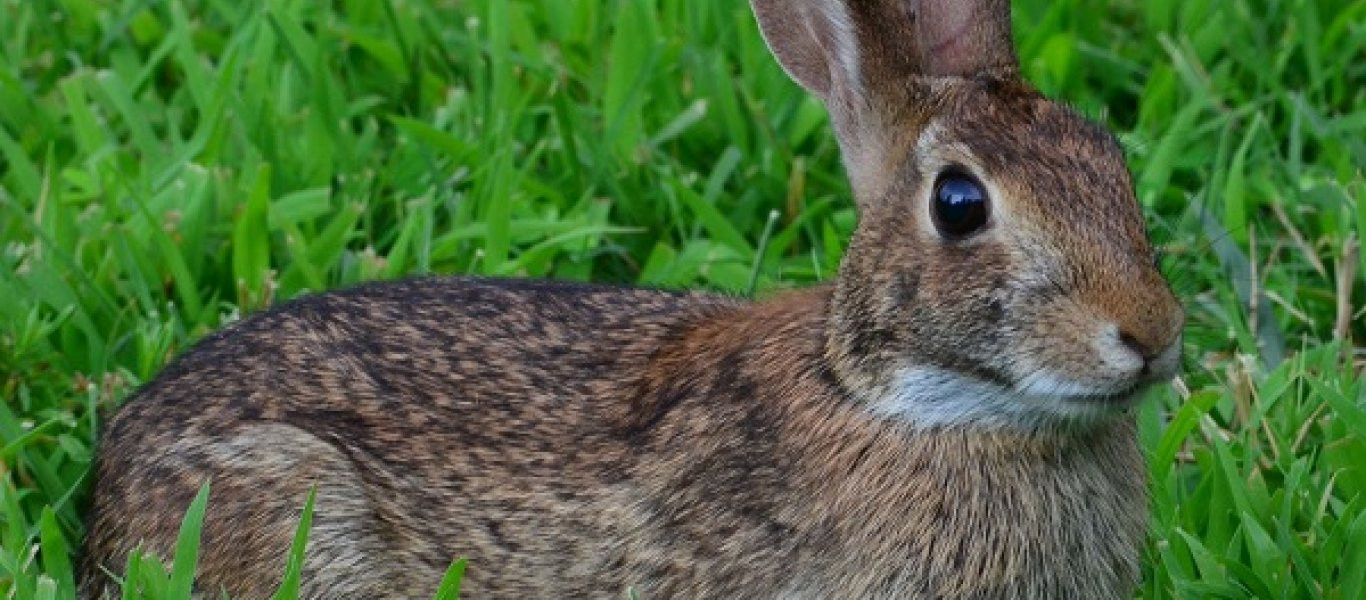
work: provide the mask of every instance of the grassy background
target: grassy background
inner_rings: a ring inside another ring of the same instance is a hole
[[[370,0],[237,2],[230,0],[0,0],[0,544],[0,597],[61,597],[69,594],[71,554],[82,534],[84,480],[102,414],[202,334],[280,299],[364,280],[427,272],[514,275],[701,287],[748,295],[828,279],[856,220],[825,115],[771,60],[743,3],[687,0]],[[1158,392],[1140,415],[1152,476],[1151,540],[1146,553],[1142,597],[1366,598],[1366,347],[1366,261],[1358,247],[1366,226],[1366,2],[1339,0],[1123,0],[1098,6],[1076,0],[1015,2],[1017,39],[1025,72],[1037,85],[1111,125],[1122,137],[1168,273],[1190,310],[1184,385]]]

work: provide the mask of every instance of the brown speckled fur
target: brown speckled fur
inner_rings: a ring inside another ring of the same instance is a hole
[[[129,401],[103,431],[82,570],[82,596],[99,596],[135,546],[169,558],[181,515],[204,480],[212,483],[196,585],[205,594],[262,599],[275,589],[308,487],[318,485],[315,520],[302,577],[309,598],[429,597],[452,559],[470,558],[464,593],[471,598],[619,597],[630,587],[646,598],[1116,598],[1132,594],[1146,515],[1144,470],[1127,404],[1078,421],[1037,415],[1004,426],[971,420],[926,425],[911,402],[895,414],[878,413],[907,367],[928,367],[1007,390],[1020,383],[1019,363],[1030,359],[1063,373],[1089,373],[1098,363],[1083,329],[1111,322],[1137,347],[1156,350],[1178,345],[1181,311],[1157,271],[1119,149],[1105,131],[1040,96],[1015,76],[1004,3],[991,0],[931,3],[754,0],[765,36],[790,73],[830,106],[863,219],[835,282],[753,303],[709,295],[522,280],[435,278],[376,284],[302,298],[233,325],[199,343]],[[942,164],[961,164],[986,181],[993,193],[993,223],[970,243],[945,242],[927,222],[929,189]],[[834,66],[832,6],[847,12],[861,70]],[[959,32],[969,39],[945,46],[937,21],[965,14],[986,20]]]
[[[106,431],[87,558],[113,568],[138,541],[168,557],[180,515],[204,478],[213,480],[199,579],[201,588],[260,598],[275,586],[307,486],[321,484],[303,588],[310,598],[418,596],[431,592],[450,559],[469,556],[468,597],[587,597],[636,587],[647,597],[735,597],[761,590],[813,597],[861,597],[911,589],[952,595],[1035,589],[1028,597],[1133,578],[1144,507],[1142,471],[1129,422],[1119,422],[1081,437],[1038,438],[964,431],[910,432],[870,418],[847,398],[822,361],[828,287],[748,306],[717,298],[591,287],[469,280],[429,280],[380,285],[308,298],[232,327],[202,343],[132,401]]]

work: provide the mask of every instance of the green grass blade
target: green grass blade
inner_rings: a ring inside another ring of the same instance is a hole
[[[263,164],[257,169],[242,212],[233,228],[232,268],[236,284],[240,286],[239,303],[251,306],[264,297],[263,288],[270,265],[270,232],[268,223],[271,170],[269,165]]]
[[[11,480],[10,476],[6,474],[0,487],[0,501],[5,519],[0,534],[0,538],[3,542],[0,558],[3,558],[3,566],[11,582],[11,591],[19,598],[32,598],[35,592],[36,583],[33,575],[23,566],[28,557],[29,538],[26,519],[19,501],[19,495]]]
[[[181,524],[177,538],[167,594],[170,599],[189,599],[193,589],[198,560],[203,523],[210,491],[210,484],[206,481],[201,487],[185,514]]]
[[[434,600],[458,600],[460,592],[461,585],[467,565],[467,559],[462,558],[453,562],[444,574],[437,590],[434,596]]]
[[[317,485],[310,487],[301,515],[287,558],[286,568],[280,585],[273,597],[274,600],[292,600],[298,597],[300,582],[307,545],[312,522]]]
[[[40,518],[40,532],[42,565],[44,572],[53,577],[53,594],[59,593],[63,598],[75,598],[75,589],[73,571],[70,554],[65,535],[58,524],[55,514],[50,507],[45,507]]]

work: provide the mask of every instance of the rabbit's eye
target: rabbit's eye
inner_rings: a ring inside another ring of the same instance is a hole
[[[949,170],[940,174],[935,184],[932,211],[935,225],[944,236],[951,238],[961,238],[969,235],[984,227],[988,218],[988,200],[987,195],[981,184],[973,177],[958,170]]]

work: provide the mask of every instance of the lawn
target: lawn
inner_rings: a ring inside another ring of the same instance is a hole
[[[95,435],[108,412],[171,358],[208,332],[281,299],[362,281],[425,273],[510,275],[702,288],[755,297],[832,277],[856,217],[822,106],[789,81],[771,58],[744,3],[689,0],[384,0],[238,2],[230,0],[0,0],[0,573],[0,598],[59,598],[69,595]],[[1151,481],[1151,536],[1145,555],[1143,597],[1366,598],[1366,284],[1366,202],[1366,2],[1358,0],[1127,0],[1111,2],[1017,0],[1016,39],[1024,71],[1037,86],[1111,126],[1123,142],[1165,271],[1189,310],[1183,374],[1170,389],[1157,390],[1139,414]]]

